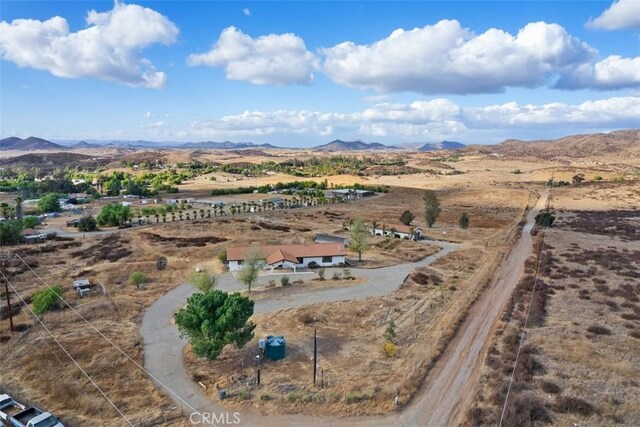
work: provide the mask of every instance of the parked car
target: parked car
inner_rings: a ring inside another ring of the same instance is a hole
[[[78,279],[80,280],[74,280],[73,285],[73,286],[77,293],[80,297],[83,297],[93,292],[94,286],[89,280],[85,279]]]
[[[3,424],[12,427],[65,427],[58,419],[58,418],[49,413],[34,407],[28,407],[16,401],[10,395],[4,394],[0,396],[0,419]]]

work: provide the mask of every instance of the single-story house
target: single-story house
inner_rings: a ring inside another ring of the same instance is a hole
[[[336,235],[324,234],[315,234],[313,240],[316,243],[342,243],[345,247],[349,244],[349,239],[345,237]]]
[[[422,230],[416,226],[409,226],[402,224],[395,224],[383,222],[379,222],[375,228],[371,226],[370,230],[371,234],[382,236],[387,236],[413,240],[418,240],[422,239]]]
[[[227,249],[227,259],[230,271],[237,271],[241,269],[245,259],[252,251],[256,251],[259,257],[265,261],[265,269],[269,269],[273,272],[274,268],[291,268],[295,272],[297,268],[304,267],[326,267],[337,266],[346,264],[346,250],[343,244],[339,243],[315,243],[313,244],[292,244],[260,246],[231,247]]]
[[[69,227],[76,227],[77,229],[79,222],[80,224],[81,219],[80,218],[76,218],[71,220],[70,220],[66,222],[66,226]]]
[[[374,196],[376,192],[366,190],[352,189],[338,189],[331,192],[334,197],[338,197],[350,199],[355,199],[363,197],[367,197]]]

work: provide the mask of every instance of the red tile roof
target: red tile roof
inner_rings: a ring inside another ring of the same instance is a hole
[[[312,244],[297,244],[279,245],[257,246],[233,247],[227,248],[227,261],[233,261],[244,260],[250,250],[255,250],[269,263],[270,259],[280,257],[296,263],[298,260],[292,261],[296,258],[312,257],[331,256],[346,256],[346,251],[344,245],[337,243],[314,243]]]

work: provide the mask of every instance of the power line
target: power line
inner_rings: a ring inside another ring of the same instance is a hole
[[[76,310],[60,295],[32,269],[30,265],[24,261],[19,254],[15,254],[15,257],[21,261],[42,283],[54,292],[67,307],[68,307],[95,331],[115,348],[123,355],[157,383],[185,405],[195,413],[200,414],[200,412],[183,399],[177,394],[132,358],[109,338],[106,336],[89,321]]]
[[[538,247],[536,253],[537,257],[536,270],[535,268],[534,281],[530,299],[518,347],[512,372],[510,376],[509,384],[503,407],[499,424],[499,427],[502,427],[505,414],[513,383],[522,346],[524,342],[526,330],[529,318],[531,307],[533,304],[534,297],[538,280],[539,271],[542,259],[542,250],[544,242],[542,233],[538,241]]]
[[[73,383],[77,386],[80,391],[84,392],[84,389],[74,377],[72,373],[68,368],[63,362],[47,341],[40,330],[36,326],[34,329],[58,362],[67,373],[73,381]],[[102,410],[98,405],[94,405],[95,407],[102,416],[103,419],[107,419],[106,418]]]
[[[11,287],[14,292],[31,313],[33,316],[48,333],[51,337],[87,378],[96,388],[126,422],[132,427],[134,426],[115,404],[105,393],[100,387],[78,363],[64,347],[29,306],[17,290],[4,274],[5,273],[0,272],[7,284]]]

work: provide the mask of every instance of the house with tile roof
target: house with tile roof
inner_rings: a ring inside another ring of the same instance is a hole
[[[257,246],[231,247],[227,248],[227,260],[230,271],[237,271],[241,269],[245,260],[252,251],[256,252],[260,258],[264,260],[265,265],[265,269],[269,269],[273,272],[276,268],[289,268],[295,271],[299,268],[306,267],[328,267],[345,265],[347,252],[344,245],[340,243],[315,243],[311,244],[292,244]]]

